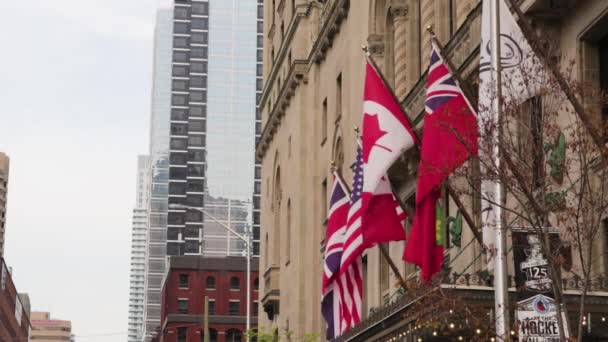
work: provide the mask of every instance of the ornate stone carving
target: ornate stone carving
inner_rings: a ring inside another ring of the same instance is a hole
[[[383,35],[377,34],[370,34],[367,39],[368,49],[369,53],[373,55],[380,55],[378,56],[384,55],[384,39]]]

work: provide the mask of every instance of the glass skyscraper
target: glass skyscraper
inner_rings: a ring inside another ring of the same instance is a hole
[[[157,17],[154,44],[153,80],[151,117],[150,124],[150,137],[149,192],[147,209],[148,213],[148,227],[146,239],[145,284],[144,312],[145,328],[144,341],[149,341],[152,335],[160,323],[160,300],[161,284],[165,269],[168,191],[169,171],[169,125],[171,106],[172,27],[173,11],[169,9],[158,10]]]
[[[170,139],[169,204],[175,203],[203,209],[218,220],[239,232],[259,237],[259,225],[254,226],[253,202],[255,165],[254,156],[256,129],[256,116],[257,0],[228,1],[224,0],[199,1],[191,0],[174,0],[172,88]],[[184,255],[193,254],[220,257],[232,255],[244,255],[244,244],[202,213],[192,210],[169,209],[167,231],[167,255]]]

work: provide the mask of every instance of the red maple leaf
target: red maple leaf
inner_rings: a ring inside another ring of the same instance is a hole
[[[372,115],[368,113],[365,113],[363,119],[363,134],[362,138],[363,142],[363,158],[365,163],[367,164],[370,153],[374,146],[377,146],[391,152],[391,150],[384,146],[377,144],[377,141],[382,137],[388,133],[388,132],[382,130],[379,125],[378,114]]]

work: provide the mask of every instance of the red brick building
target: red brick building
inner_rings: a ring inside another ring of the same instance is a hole
[[[4,261],[0,256],[0,341],[28,341],[30,326],[30,321],[25,309],[20,300],[8,268]]]
[[[207,295],[209,299],[209,326],[211,342],[233,342],[245,340],[246,324],[246,259],[242,257],[215,258],[196,256],[171,256],[169,262],[168,268],[161,295],[161,325],[159,341],[164,342],[194,342],[203,341],[203,326],[204,299]],[[251,268],[251,310],[252,314],[251,321],[252,330],[257,326],[258,299],[258,260],[253,258]]]

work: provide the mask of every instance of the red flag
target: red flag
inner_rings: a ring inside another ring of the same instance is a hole
[[[402,223],[404,214],[394,196],[388,181],[387,172],[389,168],[403,152],[417,144],[417,140],[412,127],[403,112],[400,105],[378,73],[371,64],[367,62],[364,92],[362,127],[362,145],[357,155],[347,230],[345,236],[344,249],[341,270],[349,265],[367,248],[379,243],[404,240],[405,234]]]
[[[456,83],[433,43],[431,54],[431,62],[428,74],[424,129],[421,151],[421,157],[418,173],[418,182],[416,196],[416,210],[413,226],[404,253],[404,260],[417,264],[421,269],[422,280],[428,280],[436,273],[440,271],[443,258],[443,246],[437,243],[436,226],[436,202],[440,195],[439,186],[445,178],[468,159],[470,155],[477,153],[477,124],[475,116],[461,90]]]

